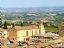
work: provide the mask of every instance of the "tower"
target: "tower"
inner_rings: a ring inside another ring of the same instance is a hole
[[[39,29],[39,31],[40,29],[39,34],[45,34],[45,29],[43,24],[40,20],[38,23]]]
[[[40,32],[41,34],[45,34],[45,29],[43,23],[40,23]]]

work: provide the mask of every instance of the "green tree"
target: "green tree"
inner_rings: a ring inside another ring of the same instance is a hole
[[[23,26],[23,25],[22,21],[20,25]]]
[[[13,22],[12,24],[12,28],[16,27],[15,26]]]
[[[33,23],[30,21],[29,24],[30,25]]]
[[[3,26],[2,21],[0,21],[0,28]]]
[[[5,20],[4,25],[4,29],[7,29],[7,22]]]

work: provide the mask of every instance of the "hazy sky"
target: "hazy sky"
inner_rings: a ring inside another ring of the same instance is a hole
[[[0,0],[0,7],[9,8],[14,8],[18,7],[16,8],[28,7],[43,7],[47,6],[45,7],[50,6],[64,6],[64,0]]]

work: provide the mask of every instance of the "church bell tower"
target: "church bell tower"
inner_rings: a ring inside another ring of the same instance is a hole
[[[45,29],[43,23],[40,23],[40,30],[41,34],[45,34]]]
[[[45,34],[45,29],[43,24],[40,20],[38,24],[39,24],[39,31],[40,29],[39,34]]]

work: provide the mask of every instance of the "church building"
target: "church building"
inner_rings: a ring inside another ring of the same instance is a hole
[[[13,40],[22,41],[27,39],[25,38],[29,38],[34,35],[41,34],[45,34],[45,29],[43,24],[41,23],[36,23],[38,24],[34,24],[29,26],[21,26],[23,27],[19,26],[16,26],[12,28],[9,28],[7,31],[9,32],[9,36],[8,37],[10,40],[15,39]]]

